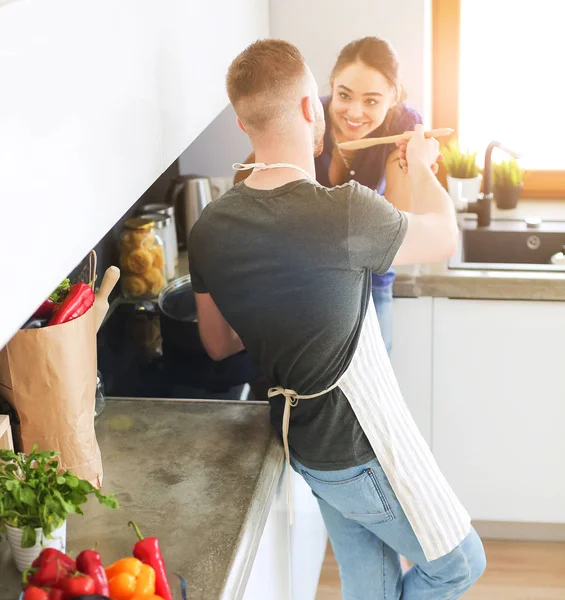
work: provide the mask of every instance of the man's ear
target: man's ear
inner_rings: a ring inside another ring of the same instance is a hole
[[[301,101],[301,106],[304,118],[310,123],[315,123],[315,113],[313,104],[311,96],[304,96]]]
[[[236,119],[238,127],[245,133],[247,133],[242,123],[239,118],[238,116]]]

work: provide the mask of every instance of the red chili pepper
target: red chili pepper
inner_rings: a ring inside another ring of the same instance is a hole
[[[55,585],[63,581],[68,575],[76,570],[75,562],[65,554],[54,548],[47,548],[42,551],[39,557],[39,565],[36,572],[31,576],[30,581],[33,585],[41,587]]]
[[[93,304],[95,299],[95,295],[91,287],[83,282],[72,285],[65,299],[58,310],[53,315],[48,324],[50,326],[68,322],[81,316],[89,310]]]
[[[52,300],[49,298],[43,302],[33,315],[34,318],[39,318],[43,319],[50,318],[58,305]]]
[[[49,600],[49,595],[47,591],[39,587],[31,585],[24,590],[23,600]]]
[[[172,594],[168,583],[166,569],[160,548],[159,542],[156,537],[144,538],[143,537],[137,525],[132,521],[128,524],[133,527],[139,540],[134,546],[133,555],[145,564],[150,565],[155,571],[156,577],[155,594],[165,600],[172,600]]]
[[[95,583],[91,576],[80,574],[72,575],[66,578],[59,587],[61,588],[65,597],[71,599],[77,597],[90,595],[95,593]]]
[[[77,568],[80,572],[90,576],[94,580],[95,586],[95,593],[104,596],[109,597],[109,590],[108,581],[105,570],[102,564],[101,558],[99,553],[92,550],[83,550],[77,557],[76,562]]]

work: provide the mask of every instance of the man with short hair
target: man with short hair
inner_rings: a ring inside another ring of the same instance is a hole
[[[227,89],[241,128],[250,136],[257,163],[237,167],[254,170],[250,176],[206,208],[192,230],[189,242],[189,258],[202,342],[212,358],[219,360],[246,348],[275,387],[269,391],[272,423],[283,439],[287,460],[303,476],[317,498],[340,569],[344,600],[399,599],[422,600],[458,598],[479,578],[485,567],[484,551],[468,515],[445,480],[404,403],[383,342],[371,296],[371,270],[382,274],[392,265],[438,261],[449,257],[456,247],[458,232],[452,201],[433,175],[438,155],[438,141],[425,138],[420,125],[401,149],[400,167],[408,170],[417,214],[402,213],[373,191],[353,182],[329,189],[315,183],[314,156],[322,151],[324,120],[317,85],[299,50],[282,40],[262,40],[251,45],[234,60],[227,75]],[[399,553],[415,564],[403,576]]]

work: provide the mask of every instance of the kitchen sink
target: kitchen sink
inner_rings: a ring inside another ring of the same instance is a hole
[[[565,272],[565,266],[550,264],[550,257],[560,251],[565,244],[565,220],[557,220],[533,218],[493,218],[489,226],[477,228],[477,217],[466,215],[460,219],[460,242],[456,253],[449,261],[447,266],[451,269],[501,270],[556,272]]]

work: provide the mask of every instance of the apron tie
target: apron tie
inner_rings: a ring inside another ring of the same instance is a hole
[[[262,162],[257,162],[255,163],[233,163],[232,168],[237,171],[253,170],[254,171],[267,170],[281,168],[287,168],[294,169],[300,172],[309,180],[318,185],[314,178],[302,167],[288,163],[273,163],[269,164]]]
[[[289,514],[290,526],[293,522],[293,513],[291,497],[290,462],[290,455],[288,439],[288,434],[290,422],[290,412],[291,408],[297,406],[300,399],[312,399],[323,396],[333,390],[340,384],[341,376],[337,382],[323,391],[307,395],[300,395],[295,390],[284,388],[280,386],[273,387],[268,390],[268,398],[272,398],[281,395],[285,398],[285,404],[283,416],[282,433],[286,465],[287,465],[286,502],[289,508]]]

